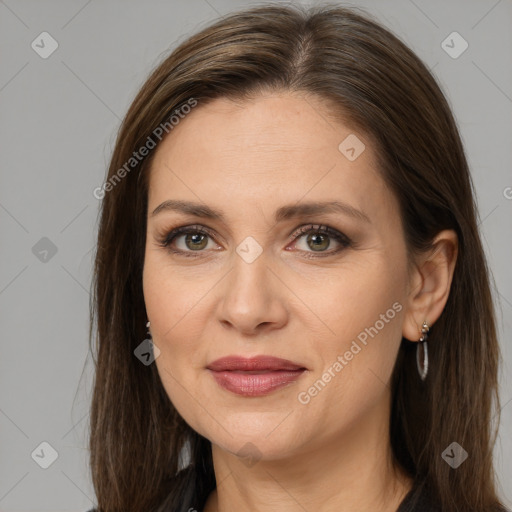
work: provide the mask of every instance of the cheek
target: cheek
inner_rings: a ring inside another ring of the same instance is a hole
[[[317,278],[314,287],[310,287],[306,302],[321,321],[325,347],[332,358],[333,352],[339,353],[349,349],[352,341],[357,339],[364,348],[365,341],[370,345],[369,341],[373,339],[383,340],[380,344],[385,344],[384,339],[394,339],[401,331],[401,322],[397,317],[403,308],[405,284],[397,264],[394,270],[383,256],[377,255],[361,262],[355,260],[358,256],[354,256],[354,261],[346,261],[346,268],[340,268],[334,277],[331,272],[328,279]],[[318,351],[318,346],[311,345],[311,350]]]
[[[198,322],[193,321],[200,315],[205,293],[213,286],[208,279],[196,276],[192,273],[185,273],[172,263],[171,258],[161,249],[147,249],[143,275],[143,287],[144,299],[148,316],[151,321],[151,329],[155,339],[159,338],[162,344],[166,344],[174,340],[178,340],[185,336],[194,339],[194,327]]]
[[[309,351],[318,355],[318,366],[300,391],[304,394],[298,400],[302,403],[315,403],[318,410],[327,408],[329,403],[342,404],[346,412],[351,410],[353,414],[366,408],[371,403],[381,399],[391,375],[401,339],[405,281],[401,278],[400,263],[392,273],[385,259],[376,259],[373,263],[357,269],[353,268],[346,276],[330,285],[329,291],[322,301],[319,296],[313,303],[329,327],[328,335],[321,339],[311,340]]]
[[[376,409],[384,410],[388,401],[389,383],[401,338],[401,318],[400,305],[395,301],[395,310],[389,302],[383,300],[384,308],[377,307],[359,314],[360,325],[345,336],[338,338],[337,342],[325,346],[323,352],[323,367],[314,373],[297,392],[296,398],[300,408],[304,409],[302,413],[316,423],[320,422],[325,436],[334,436],[341,431],[349,430],[356,425],[364,425],[364,417],[371,417]],[[389,322],[380,319],[380,311]]]
[[[161,262],[159,257],[149,255],[145,262],[143,277],[143,291],[147,314],[151,322],[150,327],[153,341],[160,351],[156,363],[163,382],[169,379],[169,383],[172,387],[173,375],[180,383],[187,376],[187,370],[201,365],[199,346],[200,341],[199,328],[200,322],[198,317],[201,313],[201,287],[196,284],[186,282],[166,265]]]
[[[196,393],[194,376],[202,364],[200,345],[201,336],[195,330],[199,321],[190,322],[192,313],[195,320],[200,312],[199,297],[194,301],[189,287],[188,293],[183,293],[180,280],[166,274],[165,270],[157,271],[148,265],[144,283],[144,289],[146,309],[151,322],[151,332],[153,340],[160,352],[155,362],[162,384],[168,397],[181,416],[197,430],[200,423],[198,416],[198,402],[194,397]]]
[[[155,362],[162,383],[169,398],[179,412],[188,419],[195,416],[198,403],[194,398],[197,393],[197,377],[203,374],[207,355],[204,350],[205,338],[204,327],[211,312],[206,309],[208,305],[207,294],[217,280],[202,279],[173,269],[165,255],[148,250],[143,273],[143,290],[146,309],[150,320],[152,338],[160,353]]]

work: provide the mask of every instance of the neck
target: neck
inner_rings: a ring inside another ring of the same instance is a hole
[[[261,460],[249,466],[235,456],[212,444],[212,452],[217,488],[208,498],[204,512],[228,512],[234,510],[252,510],[260,512],[272,512],[278,509],[282,512],[295,512],[299,510],[314,510],[320,512],[345,512],[357,510],[371,510],[377,512],[395,512],[412,485],[412,479],[393,463],[388,430],[389,421],[378,421],[374,416],[363,425],[359,422],[347,432],[309,444],[307,448],[288,457],[278,460]]]

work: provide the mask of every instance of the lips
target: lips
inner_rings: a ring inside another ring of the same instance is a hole
[[[251,358],[246,358],[238,356],[229,356],[217,360],[209,364],[207,368],[219,386],[231,392],[244,396],[263,396],[286,386],[297,380],[307,369],[303,366],[288,360],[269,356],[259,356]]]
[[[238,356],[229,356],[217,360],[207,366],[207,368],[213,371],[269,371],[288,370],[292,371],[296,370],[305,369],[302,365],[296,364],[291,361],[271,356],[259,356],[251,358],[246,358]]]

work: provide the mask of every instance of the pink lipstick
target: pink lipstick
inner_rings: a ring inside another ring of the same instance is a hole
[[[291,361],[271,356],[258,356],[251,358],[246,358],[239,356],[227,356],[210,363],[207,367],[215,380],[220,386],[227,390],[240,395],[250,397],[263,396],[288,385],[298,379],[307,369],[303,366]]]

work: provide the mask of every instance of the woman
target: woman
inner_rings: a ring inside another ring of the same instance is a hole
[[[472,184],[462,143],[448,104],[429,70],[401,41],[363,12],[334,6],[306,10],[273,5],[229,15],[183,43],[157,67],[137,95],[121,126],[106,182],[97,192],[103,198],[95,268],[93,316],[97,321],[96,374],[91,414],[91,471],[100,511],[193,511],[270,510],[418,512],[502,511],[495,488],[492,454],[496,426],[490,421],[499,407],[497,392],[498,347],[488,272],[478,232]]]

